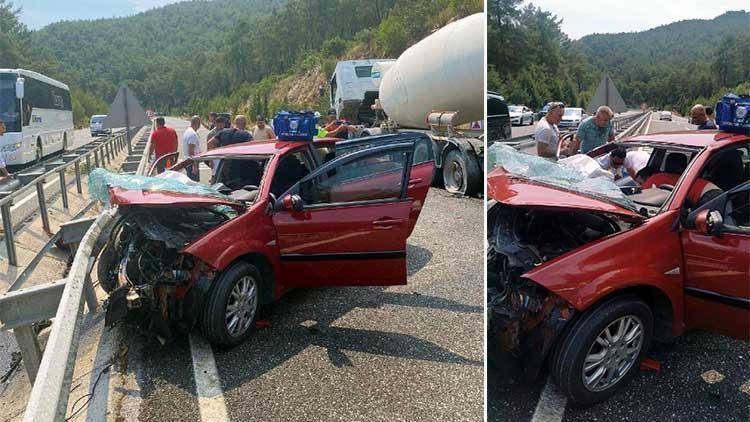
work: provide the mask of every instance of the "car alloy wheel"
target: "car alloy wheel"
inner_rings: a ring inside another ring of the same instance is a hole
[[[583,384],[589,391],[596,392],[605,390],[613,386],[625,376],[637,360],[643,345],[643,323],[640,318],[634,315],[626,315],[608,324],[596,337],[585,358],[582,372]]]
[[[226,306],[225,315],[225,320],[228,334],[233,337],[239,337],[243,336],[250,326],[254,319],[258,303],[258,285],[256,280],[248,274],[238,280],[235,284],[231,292]]]

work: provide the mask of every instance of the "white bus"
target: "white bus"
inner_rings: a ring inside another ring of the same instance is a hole
[[[7,165],[20,165],[41,160],[43,157],[66,149],[69,143],[73,141],[74,127],[71,98],[68,86],[38,73],[21,69],[0,69],[0,118],[5,122],[6,134],[0,138],[0,151],[3,155]]]

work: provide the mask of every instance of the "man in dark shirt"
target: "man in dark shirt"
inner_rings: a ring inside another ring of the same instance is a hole
[[[247,121],[246,117],[242,115],[238,115],[235,119],[235,127],[224,129],[217,133],[213,138],[209,139],[207,146],[209,150],[214,148],[221,147],[238,143],[247,142],[253,140],[252,136],[246,129]]]
[[[155,158],[155,162],[163,156],[177,151],[177,134],[175,130],[165,126],[165,119],[162,117],[157,117],[155,121],[156,125],[156,129],[151,134],[150,148],[147,155],[150,155],[153,151]],[[157,172],[162,173],[166,167],[166,161],[163,161],[157,164]],[[173,162],[169,164],[175,164]]]
[[[696,104],[691,108],[690,115],[692,124],[698,125],[697,130],[713,130],[718,129],[713,121],[709,120],[704,106],[700,104]]]

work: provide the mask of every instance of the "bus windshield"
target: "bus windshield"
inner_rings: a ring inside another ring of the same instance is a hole
[[[19,101],[16,97],[15,92],[15,82],[16,76],[13,74],[0,74],[0,119],[2,119],[8,132],[20,132],[21,128],[20,125],[21,119]]]

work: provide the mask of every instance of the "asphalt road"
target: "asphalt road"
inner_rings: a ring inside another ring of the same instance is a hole
[[[735,421],[742,422],[750,420],[750,346],[745,342],[705,332],[695,331],[686,334],[667,344],[653,343],[647,356],[661,363],[660,371],[640,370],[631,382],[613,397],[602,403],[588,407],[566,403],[548,382],[546,373],[541,374],[532,384],[509,386],[502,383],[502,375],[492,368],[488,368],[488,422],[519,422],[534,421],[556,422],[623,421]],[[647,129],[648,133],[685,130],[692,130],[696,127],[688,124],[685,118],[673,116],[673,121],[659,121],[658,113],[654,113]],[[702,379],[702,374],[713,369],[725,377],[721,382],[711,385]]]
[[[262,309],[260,318],[270,321],[270,327],[258,331],[245,343],[229,351],[213,350],[221,393],[230,420],[240,421],[481,421],[483,417],[483,203],[480,199],[452,197],[440,189],[431,189],[418,225],[407,243],[408,285],[392,287],[324,288],[293,291],[276,303]],[[128,391],[128,396],[139,396],[136,412],[143,421],[186,421],[211,419],[210,409],[198,407],[196,378],[193,373],[190,342],[186,336],[165,347],[145,332],[126,329],[123,343],[129,345],[128,369],[137,380],[137,392]]]

